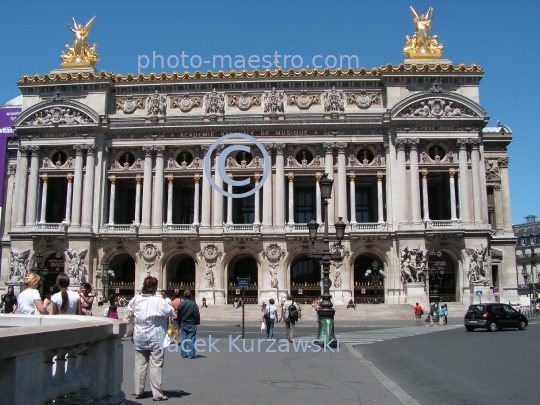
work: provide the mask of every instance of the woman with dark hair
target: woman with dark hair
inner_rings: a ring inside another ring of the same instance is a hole
[[[14,314],[18,308],[17,303],[17,298],[14,293],[14,287],[11,285],[9,285],[6,294],[2,295],[1,300],[1,304],[4,309],[5,314]]]
[[[266,339],[273,339],[273,333],[274,325],[276,318],[277,307],[273,304],[276,302],[272,299],[269,300],[269,305],[268,307],[264,309],[264,313],[263,318],[266,323]]]
[[[164,343],[167,330],[168,319],[175,316],[175,310],[161,296],[156,295],[158,281],[155,277],[149,276],[144,279],[142,294],[134,297],[129,303],[127,307],[128,312],[132,314],[134,318],[133,341],[135,349],[135,368],[134,372],[135,386],[135,399],[144,398],[144,392],[147,369],[150,368],[150,383],[154,401],[163,401],[168,400],[161,389],[164,360]]]
[[[117,298],[115,294],[111,294],[109,298],[109,306],[108,310],[107,315],[108,318],[119,319],[117,309],[118,305]]]
[[[92,306],[94,299],[94,291],[92,287],[89,283],[84,283],[81,287],[79,294],[80,296],[82,314],[85,315],[92,316]]]
[[[51,297],[52,307],[52,314],[55,315],[61,314],[66,315],[80,315],[82,314],[80,298],[76,292],[68,290],[69,282],[69,277],[64,272],[58,275],[56,282],[56,286],[60,289],[60,292],[55,294]]]

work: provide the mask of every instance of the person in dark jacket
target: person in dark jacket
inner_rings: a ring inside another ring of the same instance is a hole
[[[192,300],[192,296],[190,290],[184,290],[184,301],[179,304],[177,311],[177,317],[180,328],[182,340],[181,345],[181,356],[184,358],[196,358],[199,356],[195,356],[195,350],[194,346],[197,327],[200,323],[200,313],[197,304]]]

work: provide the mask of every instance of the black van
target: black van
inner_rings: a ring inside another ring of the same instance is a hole
[[[485,304],[478,304],[470,305],[464,318],[464,324],[467,331],[472,331],[477,328],[487,328],[487,330],[493,332],[507,328],[517,328],[524,331],[528,325],[528,319],[522,314],[517,311],[510,305],[499,303],[487,303]]]

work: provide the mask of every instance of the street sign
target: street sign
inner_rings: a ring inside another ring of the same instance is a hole
[[[116,288],[115,290],[115,294],[116,292],[118,295],[119,291],[119,288]]]
[[[298,292],[299,295],[302,295],[303,293],[303,289],[299,289]]]
[[[174,289],[174,292],[177,293],[179,292],[179,289]]]
[[[237,278],[237,283],[238,287],[249,287],[249,278]]]
[[[361,289],[361,294],[366,294],[366,289],[364,288]]]
[[[498,287],[494,287],[493,290],[494,293],[499,293],[499,288]]]
[[[236,289],[236,295],[240,295],[240,289]]]
[[[484,293],[480,290],[478,291],[476,291],[476,295],[478,296],[482,296],[483,294]]]

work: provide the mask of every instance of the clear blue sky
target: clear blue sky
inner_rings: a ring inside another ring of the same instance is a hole
[[[190,55],[184,59],[187,66],[192,55],[200,55],[202,60],[212,60],[212,55],[223,54],[248,56],[253,55],[279,54],[300,55],[307,66],[314,55],[357,55],[362,68],[378,67],[387,63],[400,64],[405,58],[402,52],[405,35],[413,36],[414,30],[409,5],[424,14],[431,5],[435,13],[431,35],[439,35],[439,42],[445,45],[444,57],[456,64],[480,64],[484,69],[485,75],[481,82],[481,104],[490,116],[489,126],[495,126],[498,119],[513,130],[514,139],[509,148],[513,223],[522,223],[527,214],[540,215],[540,174],[535,164],[539,161],[540,143],[539,101],[540,83],[535,71],[540,65],[540,0],[524,0],[516,2],[498,0],[456,0],[318,1],[160,1],[118,0],[68,1],[56,0],[52,2],[34,1],[2,1],[0,23],[1,44],[0,49],[0,102],[5,102],[19,94],[16,82],[22,74],[44,74],[60,66],[59,55],[73,39],[66,25],[73,18],[84,24],[97,14],[88,42],[98,44],[98,70],[124,74],[138,72],[138,55],[164,55],[165,69],[141,69],[145,73],[167,71],[194,71],[198,69],[167,68],[166,62],[168,55]],[[203,65],[199,70],[212,70],[210,65]]]

